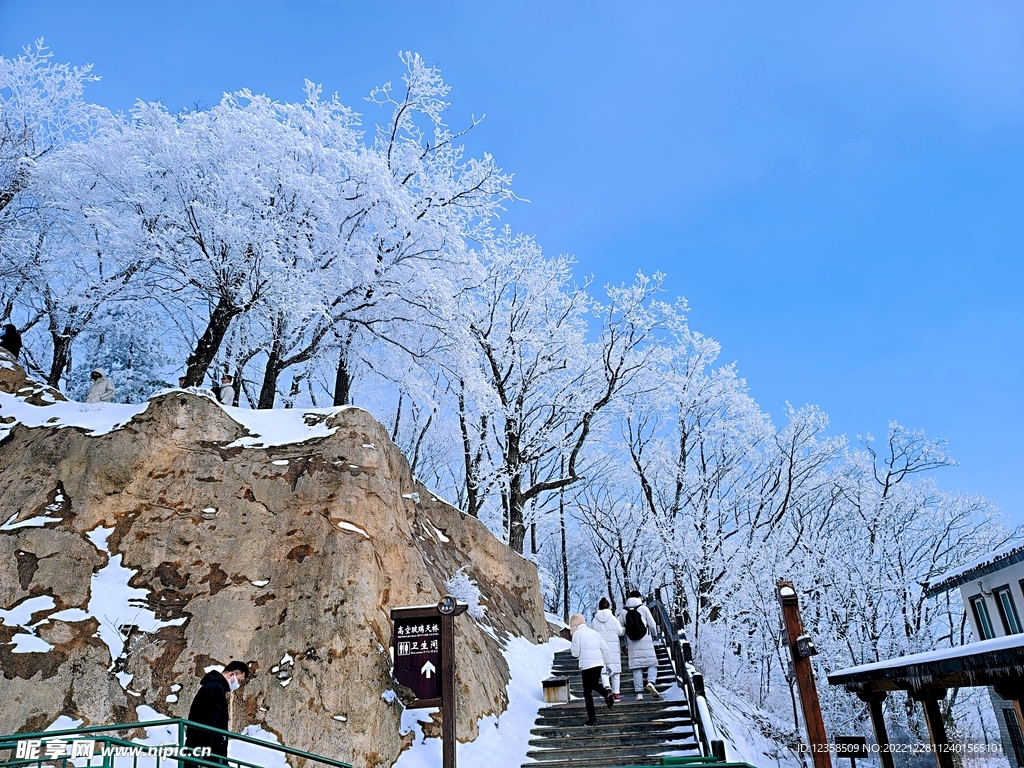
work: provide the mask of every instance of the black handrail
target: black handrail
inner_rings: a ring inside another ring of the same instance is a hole
[[[703,756],[723,761],[727,760],[725,744],[711,719],[707,704],[703,677],[692,664],[692,649],[686,635],[681,618],[676,616],[674,621],[663,602],[660,588],[655,588],[653,595],[647,602],[664,639],[677,681],[686,694],[697,739]]]

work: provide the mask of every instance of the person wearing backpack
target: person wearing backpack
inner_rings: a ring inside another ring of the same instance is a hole
[[[653,642],[653,636],[656,629],[656,624],[650,610],[644,605],[639,590],[631,590],[628,595],[624,609],[619,612],[619,619],[624,628],[627,641],[628,663],[632,671],[637,701],[644,701],[643,690],[647,691],[656,699],[661,697],[655,686],[657,679],[658,661]],[[646,668],[648,681],[645,688],[643,682],[643,676]]]

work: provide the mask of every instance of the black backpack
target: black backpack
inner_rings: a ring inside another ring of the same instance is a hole
[[[625,618],[625,633],[630,640],[637,641],[646,636],[648,629],[643,617],[637,608],[627,608]]]

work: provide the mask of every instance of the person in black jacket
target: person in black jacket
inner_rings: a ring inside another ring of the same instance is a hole
[[[249,672],[247,665],[240,661],[231,661],[222,672],[211,671],[202,678],[199,689],[192,702],[187,719],[193,722],[227,731],[229,724],[227,698],[228,692],[236,690],[247,679]],[[209,761],[224,763],[227,755],[227,737],[204,730],[193,728],[186,728],[185,746],[190,748],[203,747],[210,747],[212,753]],[[189,767],[198,764],[182,761],[184,766]]]
[[[3,326],[3,332],[0,336],[0,347],[8,351],[17,361],[22,347],[22,340],[20,335],[16,328],[13,324],[7,324]]]

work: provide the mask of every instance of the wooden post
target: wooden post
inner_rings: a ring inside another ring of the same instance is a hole
[[[777,584],[777,594],[781,607],[788,644],[792,660],[806,728],[814,768],[832,768],[831,758],[810,658],[797,653],[797,639],[805,634],[800,614],[798,597],[791,581],[779,580]]]
[[[442,768],[456,768],[456,717],[455,644],[454,634],[455,630],[454,614],[441,614],[442,652],[441,656],[442,668]]]
[[[947,750],[948,739],[938,702],[946,697],[946,689],[924,689],[919,691],[911,691],[911,696],[922,704],[934,757],[938,768],[954,768],[952,753]]]
[[[876,743],[879,748],[879,756],[883,768],[895,768],[883,715],[883,703],[886,697],[886,691],[863,691],[857,693],[858,698],[868,704],[871,719]]]

